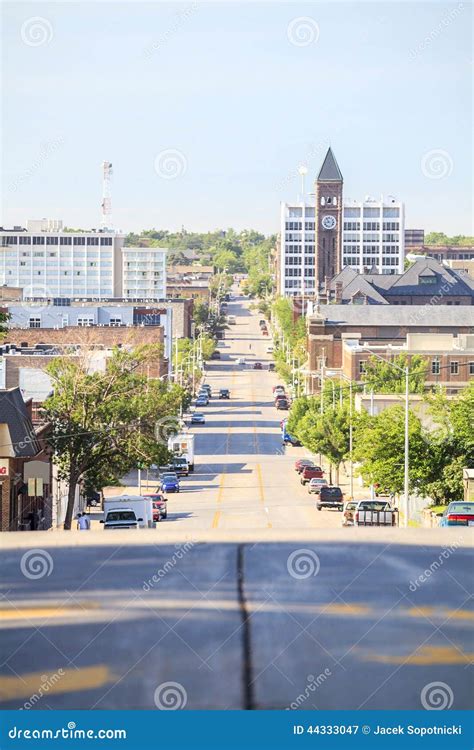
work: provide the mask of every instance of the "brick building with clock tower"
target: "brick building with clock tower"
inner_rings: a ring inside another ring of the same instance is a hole
[[[327,280],[341,271],[343,184],[342,175],[331,148],[329,148],[315,183],[315,282],[316,289]]]

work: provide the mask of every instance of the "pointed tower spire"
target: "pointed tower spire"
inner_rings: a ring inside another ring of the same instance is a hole
[[[318,182],[331,182],[333,181],[342,182],[343,178],[340,170],[331,148],[329,147],[319,173],[317,179]]]

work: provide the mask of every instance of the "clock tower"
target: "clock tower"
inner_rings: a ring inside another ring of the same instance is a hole
[[[330,147],[327,152],[315,184],[316,205],[315,210],[315,243],[316,247],[315,262],[315,288],[317,291],[324,282],[326,277],[331,278],[341,270],[342,245],[343,189],[343,177]]]

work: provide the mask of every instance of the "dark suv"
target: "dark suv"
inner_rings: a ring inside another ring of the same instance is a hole
[[[340,511],[343,511],[344,500],[343,493],[339,487],[331,486],[322,486],[316,501],[316,506],[319,511],[324,507],[330,508],[334,508]]]

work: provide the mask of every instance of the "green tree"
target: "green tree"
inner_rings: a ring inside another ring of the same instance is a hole
[[[9,313],[5,313],[0,311],[0,341],[1,341],[8,329],[7,324],[10,317]]]
[[[176,416],[183,398],[182,388],[147,377],[146,370],[161,354],[161,347],[149,344],[130,351],[115,349],[108,360],[105,372],[89,372],[86,359],[80,361],[67,357],[56,358],[46,369],[53,382],[54,391],[44,404],[46,415],[51,425],[49,441],[62,478],[69,484],[68,501],[64,529],[71,529],[76,487],[82,479],[92,476],[102,486],[113,477],[117,480],[140,462],[146,465],[159,464],[167,460],[168,451],[165,439],[157,439],[156,425],[160,419],[168,418],[167,428]]]
[[[474,245],[474,237],[462,235],[458,235],[450,237],[441,232],[430,232],[425,237],[425,245],[442,245],[465,246],[470,246]]]
[[[404,456],[405,412],[403,407],[397,405],[384,410],[379,414],[373,417],[364,412],[355,421],[353,449],[353,459],[359,463],[358,471],[366,484],[377,484],[395,494],[400,494],[404,487]],[[425,480],[430,460],[430,449],[419,418],[410,410],[409,417],[409,490],[419,489]]]
[[[472,382],[454,398],[448,398],[443,391],[437,393],[429,397],[430,412],[435,422],[435,428],[430,433],[430,463],[423,486],[424,491],[436,502],[446,502],[462,499],[463,493],[462,472],[463,468],[474,468],[474,383]]]
[[[364,373],[364,381],[368,389],[381,394],[400,393],[405,393],[405,375],[403,371],[409,366],[409,393],[424,393],[428,363],[426,359],[420,355],[413,355],[409,358],[404,352],[387,361],[382,361],[375,357],[370,357],[365,364]]]
[[[314,453],[321,453],[327,458],[330,464],[330,480],[332,484],[332,469],[335,468],[335,479],[338,484],[339,466],[349,454],[349,413],[347,407],[331,406],[322,413],[309,409],[305,414],[297,431],[297,436],[306,447]]]

